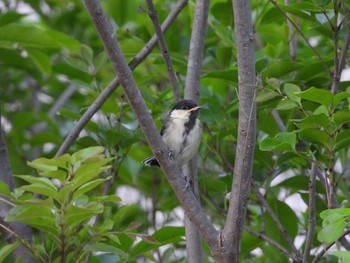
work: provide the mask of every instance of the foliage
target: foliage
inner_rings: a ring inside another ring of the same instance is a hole
[[[17,187],[11,194],[2,183],[0,192],[6,195],[15,206],[7,216],[7,220],[24,222],[36,229],[32,249],[38,260],[60,260],[63,244],[67,260],[86,256],[90,252],[108,252],[128,262],[134,262],[141,256],[155,262],[161,257],[167,262],[183,260],[183,227],[174,227],[178,222],[178,203],[172,190],[159,170],[142,167],[140,161],[151,154],[132,111],[121,90],[117,89],[90,121],[71,149],[74,154],[53,158],[66,135],[100,93],[114,79],[114,73],[82,2],[77,0],[45,1],[5,1],[0,6],[0,79],[2,103],[2,124],[7,132],[7,141],[13,174],[22,174],[15,178]],[[336,59],[345,45],[348,32],[349,7],[346,1],[291,1],[290,6],[281,1],[263,1],[253,0],[252,4],[256,51],[258,132],[253,172],[255,185],[263,192],[267,202],[293,241],[299,240],[300,253],[304,252],[308,226],[310,191],[308,186],[312,163],[316,164],[317,174],[315,205],[316,219],[312,248],[319,248],[336,241],[347,229],[349,190],[348,184],[350,132],[350,104],[349,81],[341,79],[336,93],[331,93]],[[236,51],[231,0],[211,0],[200,88],[201,119],[205,124],[203,141],[199,151],[199,183],[203,207],[217,227],[222,228],[228,204],[226,196],[231,190],[237,133],[238,104],[237,91],[238,80]],[[103,0],[101,4],[108,14],[126,58],[130,61],[149,39],[154,31],[143,1]],[[173,106],[173,96],[160,52],[157,48],[133,73],[136,81],[158,127],[164,117],[164,112]],[[165,35],[174,67],[180,82],[185,78],[194,2],[190,2]],[[246,227],[258,233],[265,233],[288,251],[293,251],[271,216],[252,191],[248,210]],[[245,231],[242,240],[242,262],[289,262],[288,257],[272,244]],[[176,1],[155,1],[159,17],[162,22]],[[5,259],[18,243],[7,245],[1,239],[0,261]],[[296,59],[291,56],[290,35],[297,37]],[[73,88],[75,93],[62,104],[57,104],[63,93]],[[349,256],[338,251],[326,256],[332,263],[336,255],[345,259]],[[107,256],[93,254],[95,262],[108,262]],[[115,196],[124,190],[128,191],[121,201]],[[288,26],[286,14],[299,29]],[[95,217],[99,218],[97,225],[90,224],[90,219]],[[101,158],[102,149],[94,146],[104,146],[106,158]],[[38,175],[30,175],[33,167],[38,171]],[[61,183],[60,187],[53,183],[52,177]],[[101,189],[109,184],[107,193]],[[170,244],[161,251],[157,248]],[[336,36],[338,49],[334,49]],[[133,197],[132,202],[123,201]]]

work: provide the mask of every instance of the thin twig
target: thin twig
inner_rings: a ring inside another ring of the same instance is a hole
[[[350,234],[350,230],[348,230],[344,232],[340,238],[336,241],[331,243],[326,246],[317,254],[312,262],[313,263],[314,263],[318,262],[327,251],[339,240],[343,238],[349,234]]]
[[[285,228],[282,224],[278,217],[274,212],[270,206],[262,195],[257,188],[253,182],[252,184],[252,188],[256,196],[261,203],[265,208],[270,215],[272,219],[275,223],[280,232],[289,245],[295,255],[301,260],[298,261],[301,261],[302,256],[301,254],[295,246],[293,241],[289,235]]]
[[[155,32],[157,36],[159,45],[163,58],[165,64],[168,72],[170,83],[171,83],[175,100],[177,103],[180,99],[180,92],[177,83],[176,75],[175,75],[170,55],[161,27],[158,17],[157,12],[153,3],[153,0],[146,0],[149,11],[148,12],[154,26]]]
[[[247,232],[256,237],[265,241],[271,245],[273,246],[284,254],[295,262],[300,262],[300,258],[291,253],[285,248],[280,244],[265,234],[261,232],[257,232],[245,226],[244,228]]]
[[[290,56],[292,61],[296,61],[297,54],[298,40],[297,35],[293,29],[294,28],[292,23],[288,20],[287,19],[288,29],[289,29],[288,36],[290,51]],[[290,0],[285,0],[285,5],[288,6],[290,5]]]
[[[345,66],[345,62],[349,48],[350,44],[350,26],[348,21],[347,26],[347,31],[344,42],[339,59],[335,65],[335,69],[336,69],[334,73],[332,86],[331,90],[333,94],[337,94],[336,93],[338,89],[341,76],[341,74]]]
[[[316,177],[317,165],[314,160],[311,165],[311,170],[309,176],[309,204],[308,227],[307,232],[303,257],[303,263],[305,263],[309,262],[309,258],[313,240],[315,227],[316,223],[315,207],[316,199],[315,201],[316,193]]]
[[[307,38],[300,29],[294,22],[294,21],[290,19],[290,18],[282,9],[275,0],[270,0],[271,3],[279,10],[294,27],[298,32],[316,56],[319,60],[325,69],[329,74],[330,76],[331,72],[327,65],[322,58],[315,48],[312,46]]]
[[[96,99],[88,109],[79,120],[67,136],[56,154],[56,157],[61,155],[68,151],[71,146],[92,117],[101,107],[103,104],[110,96],[119,85],[117,76],[99,95]],[[131,70],[135,69],[151,52],[157,43],[157,37],[158,36],[154,35],[135,57],[130,61],[129,66]],[[181,11],[187,4],[189,0],[180,0],[174,7],[171,12],[163,22],[162,27],[163,33],[167,30],[174,21]]]

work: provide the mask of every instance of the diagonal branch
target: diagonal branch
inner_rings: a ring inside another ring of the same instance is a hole
[[[346,236],[350,234],[350,230],[346,230],[348,231],[345,231],[337,241],[333,242],[330,244],[329,244],[322,249],[314,258],[312,262],[313,263],[319,262],[319,261],[326,252],[338,241],[342,239]]]
[[[153,0],[146,0],[149,9],[148,13],[153,23],[154,27],[158,40],[159,46],[161,50],[164,62],[166,66],[172,87],[176,103],[180,100],[180,93],[179,88],[177,84],[177,79],[173,68],[171,59],[170,55],[160,24],[158,17],[157,12],[153,3]]]
[[[303,257],[295,246],[293,240],[292,240],[284,226],[282,224],[278,217],[274,212],[270,206],[262,195],[259,191],[254,184],[252,184],[252,188],[256,196],[259,201],[265,208],[270,215],[272,219],[276,225],[280,232],[284,238],[288,243],[294,253],[297,257],[301,259]]]
[[[79,120],[74,127],[70,132],[66,138],[56,154],[57,157],[67,152],[70,147],[74,142],[88,122],[96,112],[100,109],[103,104],[109,97],[119,85],[118,79],[116,77],[100,94],[98,97],[83,115]],[[157,43],[157,37],[155,34],[149,41],[135,57],[130,61],[129,66],[131,70],[135,69],[151,52]],[[183,8],[188,4],[188,0],[179,0],[171,12],[164,21],[161,27],[164,33],[167,30],[179,14]]]
[[[190,189],[185,189],[186,183],[175,163],[160,135],[132,75],[131,71],[126,62],[117,40],[114,35],[113,30],[102,9],[98,0],[85,0],[84,2],[87,10],[104,46],[125,94],[128,99],[131,106],[137,117],[144,134],[163,170],[167,179],[171,185],[185,211],[192,221],[196,226],[204,239],[205,239],[213,254],[218,250],[217,243],[218,232],[210,222],[207,216],[201,208],[199,203]]]
[[[294,22],[285,12],[278,4],[275,0],[269,0],[285,17],[290,24],[293,25],[296,30],[304,40],[309,47],[313,52],[323,66],[327,73],[328,71],[329,75],[331,73],[329,68],[315,48],[312,46],[307,38],[300,29]]]
[[[247,227],[243,228],[250,234],[256,237],[265,241],[273,246],[279,250],[284,254],[295,262],[299,262],[300,261],[298,257],[291,253],[285,248],[277,242],[262,232],[257,232]]]

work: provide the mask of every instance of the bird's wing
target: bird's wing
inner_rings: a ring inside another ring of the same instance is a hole
[[[166,128],[167,128],[169,122],[168,119],[164,121],[160,132],[160,134],[162,137],[164,133]]]

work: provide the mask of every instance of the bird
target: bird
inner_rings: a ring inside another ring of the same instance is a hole
[[[160,133],[164,141],[175,161],[176,165],[180,168],[194,157],[198,150],[201,141],[202,133],[202,125],[198,117],[199,110],[203,107],[196,105],[198,104],[191,100],[181,100],[175,104],[175,105],[169,113],[166,120],[163,123]],[[151,156],[142,161],[146,166],[155,167],[160,165],[155,156]]]

